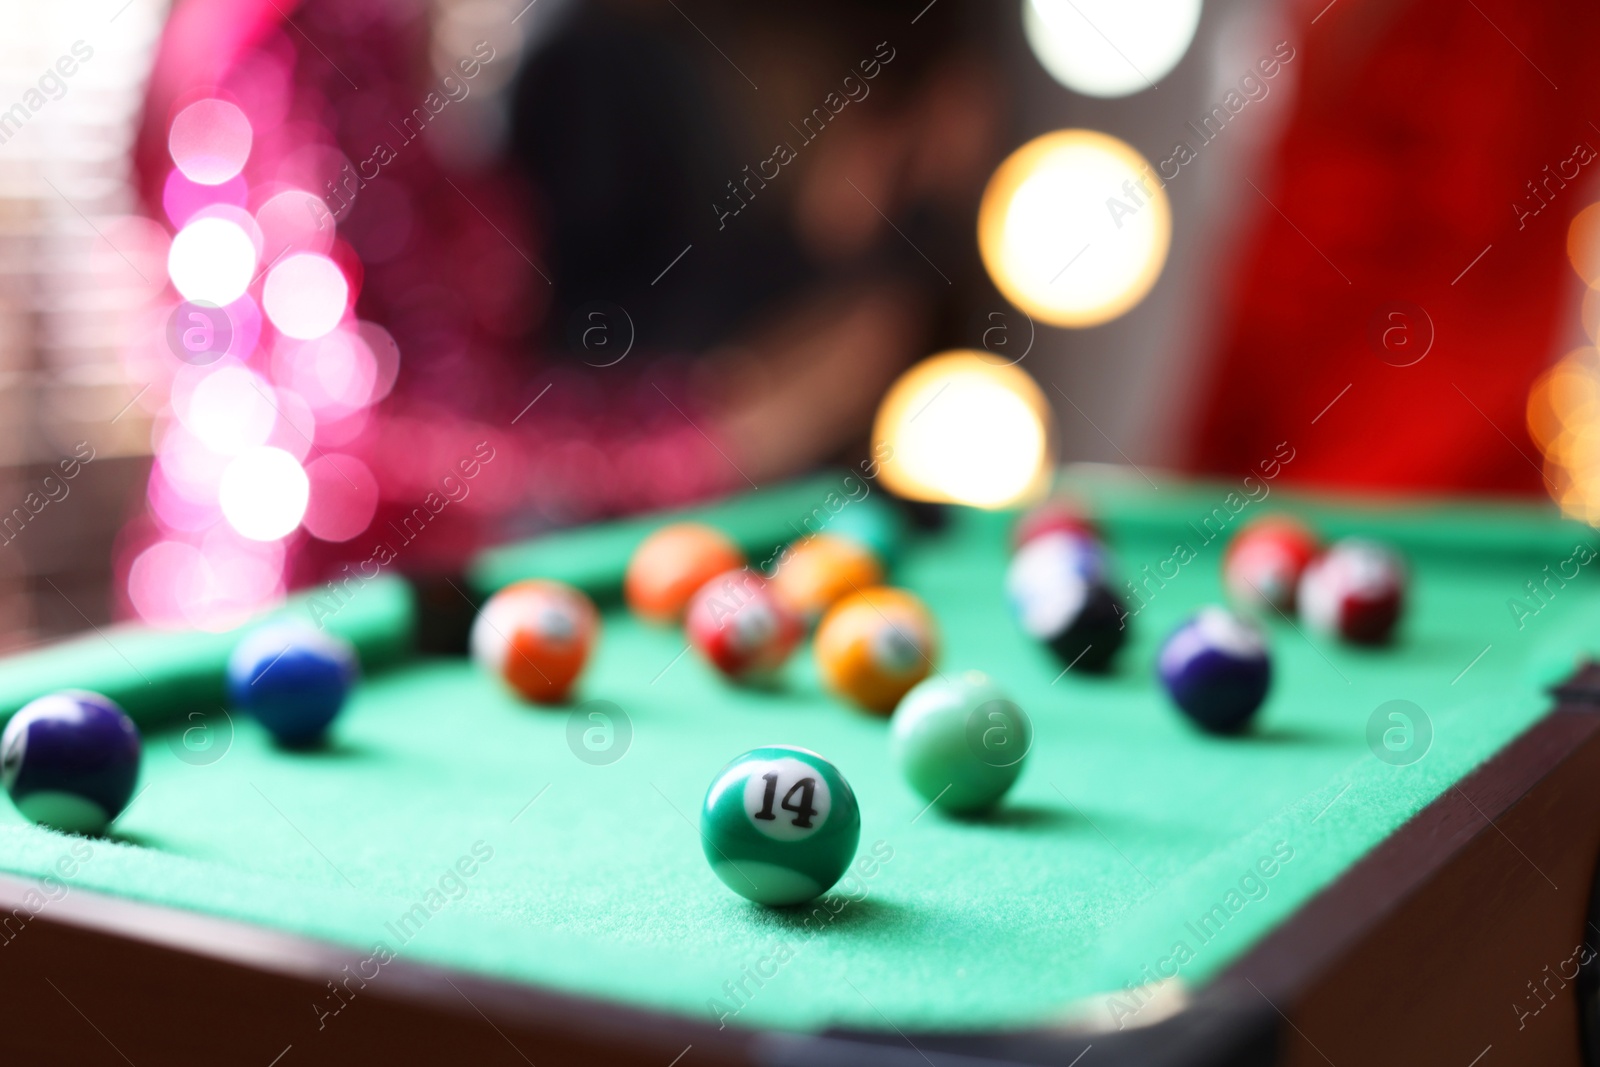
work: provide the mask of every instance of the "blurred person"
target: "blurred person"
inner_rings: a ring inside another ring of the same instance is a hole
[[[981,35],[959,3],[911,21],[916,5],[886,3],[697,4],[698,27],[669,6],[607,0],[583,4],[529,65],[519,92],[513,152],[533,175],[549,230],[555,293],[546,341],[554,348],[584,302],[605,297],[633,313],[642,348],[713,353],[695,374],[708,388],[709,420],[744,475],[757,482],[804,468],[861,436],[885,387],[933,341],[938,309],[959,277],[966,292],[977,278],[971,233],[976,201],[998,151],[999,100]]]

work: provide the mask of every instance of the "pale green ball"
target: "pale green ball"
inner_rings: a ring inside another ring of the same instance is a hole
[[[1030,718],[986,675],[975,670],[958,675],[928,678],[909,691],[897,707],[891,720],[891,759],[917,794],[946,812],[976,813],[994,806],[1018,779],[1033,739]]]

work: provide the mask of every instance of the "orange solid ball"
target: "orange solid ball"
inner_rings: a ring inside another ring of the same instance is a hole
[[[779,565],[771,581],[772,590],[778,599],[810,624],[814,624],[828,608],[846,595],[880,585],[884,578],[882,566],[870,550],[856,542],[824,534],[804,538],[794,543]]]
[[[906,692],[933,671],[938,655],[938,640],[933,618],[919,598],[906,591],[882,586],[856,592],[838,601],[824,617],[816,633],[814,648],[819,673],[829,689],[862,708],[888,715]]]
[[[624,576],[624,596],[629,607],[642,618],[659,623],[681,622],[691,597],[709,580],[725,572],[745,566],[745,557],[738,547],[722,533],[708,526],[694,523],[678,523],[660,528],[647,537],[634,552]]]

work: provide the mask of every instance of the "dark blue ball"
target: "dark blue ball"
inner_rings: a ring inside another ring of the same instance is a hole
[[[1244,730],[1263,702],[1271,683],[1271,662],[1264,636],[1254,625],[1221,607],[1206,607],[1172,633],[1162,648],[1158,662],[1159,676],[1177,706],[1200,727],[1213,733],[1235,733]]]
[[[93,692],[72,690],[41,697],[24,706],[12,718],[0,736],[0,779],[19,811],[34,823],[73,833],[100,833],[121,813],[133,795],[139,772],[141,745],[138,728],[114,701]]]
[[[259,721],[280,744],[297,748],[318,742],[343,706],[358,676],[355,652],[349,643],[296,622],[267,625],[250,633],[236,647],[228,662],[227,683],[230,702]]]

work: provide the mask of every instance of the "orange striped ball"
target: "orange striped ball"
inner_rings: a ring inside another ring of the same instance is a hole
[[[600,618],[591,600],[579,590],[556,581],[536,579],[517,582],[499,591],[483,606],[471,632],[472,657],[484,670],[500,678],[524,699],[547,705],[564,701],[584,667],[598,636]]]

